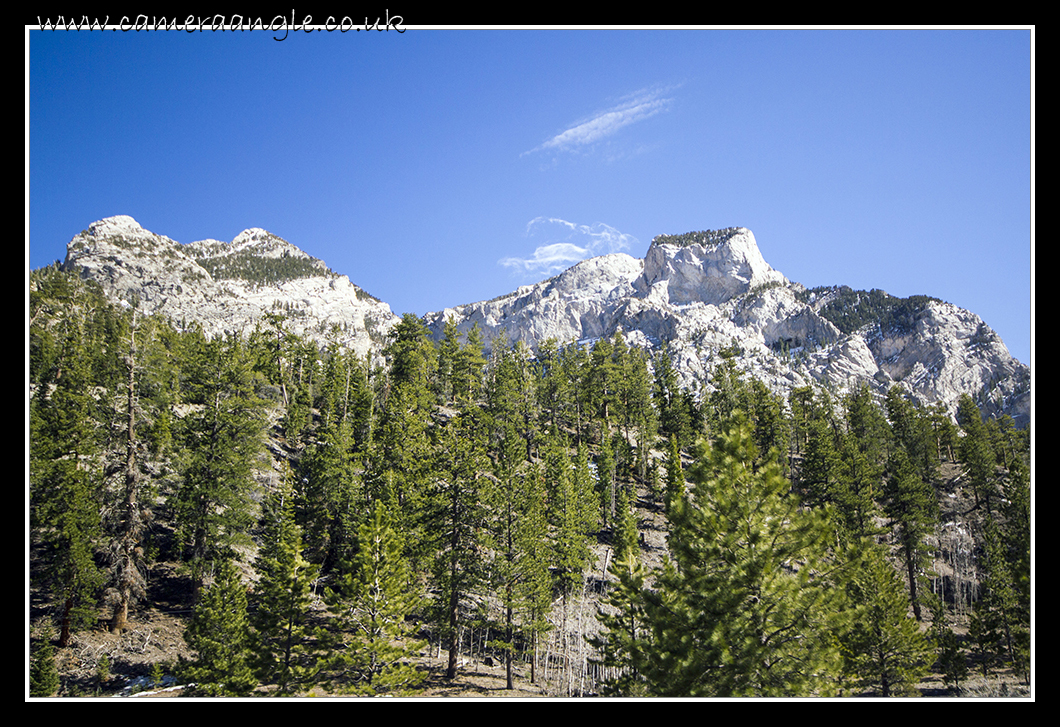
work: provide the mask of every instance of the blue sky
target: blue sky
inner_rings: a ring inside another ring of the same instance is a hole
[[[1032,30],[444,30],[408,27],[404,33],[293,32],[278,43],[270,32],[28,32],[28,260],[31,269],[65,257],[65,243],[97,218],[128,213],[146,228],[184,243],[206,238],[230,240],[247,227],[264,227],[322,260],[401,312],[425,312],[496,296],[553,274],[583,257],[620,250],[641,258],[654,235],[742,225],[752,230],[768,263],[806,286],[841,284],[900,295],[929,294],[974,311],[998,332],[1018,359],[1030,363],[1033,229]]]

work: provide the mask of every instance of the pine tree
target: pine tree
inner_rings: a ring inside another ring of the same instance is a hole
[[[279,488],[269,496],[262,519],[263,528],[262,545],[254,564],[259,577],[253,593],[251,619],[256,632],[254,640],[255,667],[259,680],[276,684],[281,696],[312,683],[319,669],[320,634],[307,625],[310,606],[311,586],[320,571],[303,557],[301,530],[295,523],[293,490],[285,477]]]
[[[190,341],[190,360],[186,363],[190,384],[189,398],[198,410],[184,419],[184,454],[181,466],[183,482],[175,498],[176,517],[192,570],[192,578],[196,591],[200,586],[209,562],[214,559],[230,559],[233,546],[247,541],[247,532],[253,521],[249,497],[253,483],[252,470],[262,448],[264,422],[262,402],[256,394],[244,345],[234,338]]]
[[[597,618],[603,628],[601,633],[592,637],[590,641],[600,655],[594,661],[604,667],[611,669],[614,675],[604,680],[602,691],[605,696],[644,696],[648,688],[637,667],[647,661],[646,654],[652,649],[651,630],[645,620],[643,594],[647,572],[634,551],[627,550],[612,563],[609,571],[616,581],[609,590],[604,606],[598,607]]]
[[[49,636],[45,635],[37,638],[35,642],[31,642],[30,656],[29,697],[49,697],[54,695],[60,687],[60,680],[58,671],[55,661],[55,653]]]
[[[424,676],[409,661],[424,645],[413,639],[406,618],[420,606],[421,598],[404,556],[402,539],[390,522],[385,502],[375,501],[370,518],[359,528],[359,548],[352,572],[344,577],[335,593],[329,594],[328,600],[339,615],[339,623],[345,633],[346,641],[332,662],[351,683],[349,689],[352,693],[370,695],[386,693],[400,695],[416,691]]]
[[[537,357],[538,363],[536,389],[538,402],[542,417],[542,428],[550,427],[555,430],[566,416],[566,407],[569,401],[570,382],[565,374],[558,344],[553,337],[539,344]]]
[[[549,493],[549,519],[554,529],[554,564],[559,575],[560,589],[565,596],[570,596],[581,582],[584,570],[590,558],[590,534],[598,520],[599,502],[588,465],[588,459],[585,446],[579,446],[576,462],[572,465],[563,439],[553,435],[546,446],[545,461],[545,475]]]
[[[490,569],[493,588],[504,612],[503,621],[504,637],[492,643],[504,652],[507,690],[514,688],[513,665],[518,637],[528,632],[531,639],[542,630],[543,614],[547,612],[550,603],[551,583],[548,571],[548,530],[543,492],[533,466],[521,458],[521,442],[516,435],[501,438],[493,477],[486,480],[484,497],[489,515],[487,521],[489,536],[488,547],[494,553]]]
[[[1020,607],[1018,590],[1015,586],[1010,565],[1005,558],[999,530],[993,520],[987,520],[984,525],[983,539],[984,559],[984,574],[981,597],[976,603],[969,632],[976,644],[985,676],[989,666],[1002,665],[1010,666],[1016,674],[1029,678],[1030,660],[1030,625]]]
[[[453,679],[456,675],[460,636],[467,598],[482,589],[485,581],[482,538],[485,515],[483,504],[483,478],[487,465],[483,447],[483,429],[472,419],[459,416],[449,422],[439,436],[440,442],[429,495],[425,504],[421,521],[422,533],[429,538],[433,563],[434,583],[438,594],[434,606],[437,621],[449,643],[449,651],[446,678]]]
[[[683,448],[691,443],[693,435],[691,416],[687,406],[687,402],[680,389],[676,370],[673,365],[668,347],[664,346],[654,360],[655,377],[654,396],[656,408],[659,413],[659,430],[667,438],[676,437],[679,447]]]
[[[869,546],[853,571],[848,589],[854,611],[852,627],[841,640],[848,671],[861,688],[877,689],[882,697],[900,696],[909,692],[931,665],[931,641],[908,615],[909,601],[894,569],[886,560],[879,548]]]
[[[889,475],[885,483],[884,495],[886,499],[885,511],[896,531],[897,537],[897,548],[905,568],[911,603],[917,620],[922,620],[921,604],[918,595],[919,580],[927,557],[926,538],[932,532],[938,516],[938,505],[934,490],[921,479],[918,472],[906,455],[904,449],[899,448],[893,452]]]
[[[617,503],[617,513],[615,521],[613,541],[616,561],[629,553],[639,554],[638,533],[638,523],[635,505],[631,500],[629,488],[623,485],[619,487]]]
[[[327,574],[347,567],[356,547],[356,532],[367,498],[361,476],[359,463],[354,454],[355,445],[352,429],[348,420],[337,419],[322,426],[315,443],[308,447],[299,464],[298,521],[303,529],[303,539],[308,559],[321,567],[322,573]]]
[[[226,560],[219,563],[212,585],[206,588],[196,607],[184,636],[186,644],[196,653],[196,659],[183,669],[183,677],[194,684],[193,692],[209,696],[246,696],[257,686],[258,682],[250,665],[251,654],[246,589],[234,564]]]
[[[143,450],[137,438],[137,415],[140,409],[137,383],[138,355],[135,336],[137,329],[135,321],[130,331],[129,352],[125,359],[126,368],[124,425],[122,433],[124,441],[123,461],[119,464],[120,482],[117,501],[111,508],[112,515],[107,523],[110,536],[107,550],[108,570],[108,586],[105,597],[111,608],[111,632],[118,633],[126,629],[129,607],[146,596],[146,561],[142,542],[152,513],[142,502],[143,476],[139,462]]]
[[[686,493],[686,483],[676,436],[671,436],[667,462],[667,473],[665,497],[665,507],[668,515],[677,505],[678,501],[684,498]]]
[[[72,314],[64,323],[65,328],[52,385],[45,384],[32,399],[30,409],[30,467],[31,527],[43,546],[38,575],[54,596],[58,605],[60,626],[59,647],[70,645],[71,633],[94,622],[96,601],[104,578],[94,559],[96,543],[101,531],[100,513],[101,469],[98,461],[99,453],[94,431],[96,421],[81,325]]]
[[[468,331],[465,343],[459,348],[453,368],[452,386],[454,399],[467,405],[478,400],[481,392],[486,361],[483,351],[484,345],[480,328],[477,324]]]
[[[675,560],[656,575],[656,589],[641,591],[638,597],[650,633],[650,646],[633,653],[631,666],[643,677],[646,693],[661,696],[785,696],[832,694],[843,663],[833,636],[844,628],[842,565],[827,550],[831,539],[826,513],[802,510],[774,460],[753,468],[757,455],[747,418],[737,414],[690,473],[694,486],[689,496],[672,507],[670,545]]]
[[[958,422],[965,434],[961,439],[959,447],[959,458],[971,482],[977,505],[985,508],[987,517],[990,517],[993,502],[996,497],[996,460],[994,451],[989,442],[987,428],[983,423],[980,411],[969,395],[965,394],[960,397],[957,415]]]

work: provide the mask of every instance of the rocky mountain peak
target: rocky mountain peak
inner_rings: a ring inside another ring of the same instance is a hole
[[[738,350],[737,366],[783,394],[799,386],[822,386],[838,394],[864,384],[881,394],[896,384],[925,405],[940,401],[952,412],[961,393],[970,393],[987,415],[1008,413],[1020,424],[1029,420],[1030,369],[1011,357],[1001,341],[976,315],[924,295],[902,300],[878,291],[854,291],[840,286],[809,292],[765,262],[752,232],[743,226],[654,237],[643,261],[624,255],[609,255],[582,261],[558,276],[492,300],[461,305],[424,316],[430,331],[439,340],[450,317],[462,333],[478,325],[488,346],[491,341],[524,342],[533,349],[544,340],[587,343],[622,331],[628,344],[654,348],[666,345],[685,388],[710,392],[713,369],[721,359],[720,352]]]
[[[766,263],[750,230],[738,226],[721,230],[695,232],[682,235],[660,235],[653,239],[644,262],[644,282],[647,286],[666,285],[665,297],[675,306],[699,302],[710,305],[718,305],[752,289],[772,284],[786,285],[788,280]]]
[[[267,312],[283,313],[290,331],[317,339],[322,346],[334,340],[355,350],[360,355],[378,356],[390,327],[399,320],[387,306],[350,282],[349,277],[333,274],[324,263],[277,236],[261,228],[246,229],[230,242],[208,239],[184,245],[144,229],[130,216],[117,216],[98,221],[69,242],[64,269],[98,281],[113,301],[136,302],[145,313],[160,313],[178,321],[197,321],[210,336],[228,332],[249,333]]]
[[[882,394],[897,384],[923,404],[940,402],[953,412],[960,394],[969,393],[987,416],[1008,413],[1021,425],[1030,420],[1030,368],[1011,357],[1000,338],[975,314],[926,295],[900,299],[880,291],[855,291],[842,286],[810,290],[789,280],[765,261],[750,229],[732,228],[655,237],[643,261],[619,252],[585,260],[554,277],[489,300],[447,308],[423,317],[433,336],[439,340],[450,317],[463,334],[477,324],[489,349],[497,341],[526,343],[532,350],[550,337],[562,345],[593,342],[622,330],[628,344],[653,349],[666,345],[684,386],[696,392],[710,392],[713,371],[723,352],[738,351],[736,366],[781,393],[813,384],[838,394],[864,384]],[[200,323],[207,334],[252,331],[266,312],[281,312],[292,332],[348,346],[361,355],[379,356],[391,327],[399,321],[390,308],[287,241],[261,228],[246,229],[231,242],[205,240],[185,245],[143,229],[132,217],[119,216],[97,221],[69,242],[65,269],[97,280],[113,300],[137,301],[143,311]]]

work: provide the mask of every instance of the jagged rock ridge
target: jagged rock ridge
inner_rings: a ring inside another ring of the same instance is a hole
[[[952,412],[961,393],[971,394],[986,414],[1008,413],[1022,426],[1030,420],[1030,368],[1011,357],[1000,338],[975,314],[925,295],[903,300],[878,291],[856,295],[849,288],[809,291],[766,264],[751,232],[744,227],[655,237],[643,261],[618,253],[582,261],[560,275],[493,300],[459,306],[428,314],[424,319],[437,339],[450,317],[463,332],[478,324],[486,340],[522,341],[533,348],[546,339],[587,342],[622,331],[628,343],[654,348],[666,343],[686,387],[707,387],[720,350],[735,345],[741,352],[736,364],[779,392],[815,383],[839,392],[864,383],[881,393],[898,383],[924,404],[941,402]]]
[[[97,221],[70,241],[63,269],[98,281],[111,299],[128,303],[136,300],[144,313],[162,313],[177,321],[197,321],[210,336],[229,331],[247,334],[268,311],[285,314],[291,332],[312,337],[323,343],[332,338],[362,355],[377,355],[391,327],[399,320],[387,306],[350,282],[349,277],[331,272],[326,265],[279,237],[257,227],[243,231],[230,243],[208,239],[184,245],[144,229],[130,216],[116,216]]]
[[[925,296],[901,300],[882,292],[833,288],[808,290],[767,265],[750,230],[737,228],[655,237],[643,261],[621,253],[584,260],[555,277],[488,301],[467,304],[427,314],[423,320],[440,340],[446,319],[453,318],[462,333],[478,324],[486,341],[524,342],[533,348],[550,337],[561,343],[588,342],[622,331],[628,343],[653,349],[666,344],[686,387],[707,388],[722,348],[738,348],[737,365],[780,393],[813,383],[839,392],[865,382],[881,393],[898,383],[923,403],[943,402],[952,412],[961,393],[971,394],[986,415],[1009,414],[1022,426],[1030,420],[1030,370],[1010,355],[1000,338],[976,314]],[[69,242],[65,269],[97,280],[113,301],[137,301],[145,313],[161,312],[178,321],[198,321],[210,336],[224,331],[249,332],[266,312],[284,312],[291,330],[325,342],[332,338],[364,355],[379,355],[391,327],[399,320],[388,307],[285,240],[258,228],[246,230],[229,243],[209,239],[185,245],[145,230],[129,216],[100,219]]]

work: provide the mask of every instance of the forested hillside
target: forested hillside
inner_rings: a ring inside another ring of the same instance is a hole
[[[108,304],[99,287],[51,267],[30,273],[29,379],[29,695],[72,696],[111,692],[118,672],[154,684],[175,676],[188,695],[420,694],[430,682],[459,679],[468,657],[497,664],[509,689],[519,686],[558,696],[912,696],[929,675],[953,695],[977,675],[1031,683],[1031,506],[1029,434],[1006,418],[984,420],[969,396],[955,412],[918,407],[897,386],[881,401],[864,389],[841,393],[804,386],[785,399],[737,371],[730,348],[717,353],[711,381],[700,391],[682,390],[668,352],[629,347],[620,334],[581,346],[551,339],[537,350],[494,344],[487,359],[478,330],[460,336],[452,322],[435,344],[420,319],[407,314],[389,335],[384,365],[374,366],[333,342],[325,346],[291,332],[282,314],[269,314],[246,336],[207,337],[200,328]],[[92,633],[121,635],[156,613],[179,621],[182,636],[150,664],[116,641],[113,650],[77,650]]]

